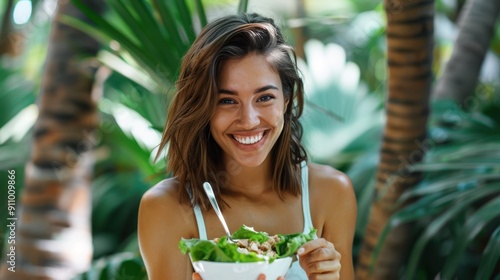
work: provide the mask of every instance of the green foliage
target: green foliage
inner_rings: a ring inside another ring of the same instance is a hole
[[[346,53],[340,45],[332,43],[326,44],[316,40],[310,40],[305,43],[305,53],[308,59],[307,64],[301,63],[300,68],[305,80],[306,103],[301,122],[304,128],[304,135],[303,140],[312,161],[325,163],[344,170],[357,161],[358,156],[364,153],[367,148],[373,147],[372,137],[379,139],[382,123],[382,114],[381,105],[383,101],[367,90],[366,83],[360,79],[360,69],[355,63],[348,61]]]
[[[434,278],[439,272],[444,279],[450,279],[460,275],[471,278],[476,273],[476,279],[489,279],[493,272],[493,267],[500,257],[500,251],[493,252],[491,248],[497,246],[500,215],[500,164],[499,155],[500,125],[481,113],[462,111],[456,104],[448,102],[435,102],[433,107],[434,111],[429,140],[421,146],[427,148],[427,155],[423,163],[413,165],[408,172],[424,172],[425,178],[417,187],[404,193],[399,201],[404,207],[393,215],[383,232],[375,252],[375,259],[388,232],[395,227],[403,223],[414,222],[416,237],[412,246],[405,273],[408,278],[419,275],[426,279]],[[482,264],[479,268],[469,262],[472,255],[478,258]],[[422,259],[432,258],[432,266]],[[481,244],[488,241],[487,251]]]
[[[0,116],[0,127],[2,127],[22,110],[29,105],[34,103],[34,88],[32,83],[27,82],[22,74],[18,71],[5,68],[0,68],[0,87],[2,91],[0,95],[0,112],[3,112]]]
[[[35,96],[33,83],[30,83],[22,74],[20,70],[16,70],[0,67],[0,149],[0,170],[5,170],[11,168],[23,167],[29,156],[29,149],[23,148],[30,145],[29,132],[34,121],[37,111],[32,105],[35,101]]]
[[[106,279],[117,280],[148,280],[144,264],[141,257],[128,252],[124,253],[116,254],[109,257],[100,259],[94,262],[91,269],[83,274],[73,279],[74,280],[95,280],[97,279],[102,280]]]
[[[131,1],[111,0],[105,1],[109,6],[109,11],[105,18],[101,18],[90,9],[80,0],[71,0],[86,15],[90,18],[94,25],[90,25],[69,17],[64,18],[65,22],[90,33],[110,47],[108,50],[103,50],[99,55],[100,60],[113,70],[123,75],[153,92],[166,92],[177,77],[181,59],[196,37],[196,29],[199,29],[193,17],[187,1],[158,1],[154,0],[142,1]],[[198,0],[195,4],[199,22],[204,25],[207,21],[202,1]]]

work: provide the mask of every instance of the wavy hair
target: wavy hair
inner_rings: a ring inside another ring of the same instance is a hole
[[[224,192],[225,176],[228,172],[223,169],[221,162],[222,151],[211,135],[209,121],[215,110],[218,96],[218,81],[223,63],[228,59],[241,58],[251,53],[265,56],[270,65],[280,76],[285,100],[289,100],[285,113],[283,130],[271,152],[273,171],[273,187],[282,200],[286,192],[296,195],[301,194],[301,181],[300,162],[307,160],[307,155],[301,143],[302,127],[298,120],[303,111],[304,97],[303,83],[296,64],[296,55],[292,47],[285,43],[281,31],[272,19],[253,13],[248,14],[244,13],[222,17],[208,24],[201,32],[182,60],[179,78],[176,83],[176,93],[169,108],[165,127],[159,149],[167,148],[167,171],[172,173],[187,191],[180,191],[179,196],[180,201],[190,201],[193,205],[197,204],[206,209],[210,205],[202,187],[203,181],[209,181],[213,186],[217,199],[222,202],[220,194]]]

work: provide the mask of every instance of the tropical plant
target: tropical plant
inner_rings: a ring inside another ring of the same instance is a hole
[[[369,93],[364,82],[360,80],[360,69],[355,63],[348,61],[344,49],[339,45],[332,43],[325,44],[312,38],[306,42],[304,48],[308,63],[301,62],[299,66],[304,77],[306,100],[305,109],[301,119],[304,129],[303,139],[309,155],[314,162],[320,162],[344,169],[355,162],[359,153],[372,145],[371,141],[355,141],[362,139],[362,135],[380,132],[382,124],[382,112],[381,107],[382,101],[374,94]],[[331,145],[333,138],[335,145]]]
[[[190,8],[187,1],[158,1],[154,0],[142,1],[128,1],[110,0],[106,1],[110,8],[106,19],[99,17],[80,0],[72,0],[95,24],[95,28],[72,17],[65,18],[65,22],[86,31],[115,49],[103,50],[99,53],[99,58],[105,65],[154,93],[164,93],[171,89],[173,82],[176,78],[181,59],[195,38],[198,30],[207,23],[204,5],[201,0],[194,1],[197,15],[196,19],[192,17],[193,13]],[[151,32],[146,34],[145,30]]]
[[[491,279],[495,275],[499,275],[500,245],[500,162],[499,158],[500,142],[500,123],[489,116],[478,112],[465,112],[455,102],[440,101],[434,103],[429,139],[423,145],[429,151],[424,162],[408,167],[410,172],[422,172],[426,175],[417,187],[406,192],[400,197],[399,204],[408,204],[392,216],[381,236],[381,241],[375,251],[378,251],[388,232],[400,224],[414,222],[413,230],[415,243],[411,248],[404,275],[408,279],[433,279],[437,277],[445,279]]]

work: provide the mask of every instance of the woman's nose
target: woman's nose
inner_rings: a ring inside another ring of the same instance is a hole
[[[254,128],[260,123],[259,114],[258,110],[252,105],[245,105],[247,106],[242,106],[240,113],[240,123],[243,129],[250,129]]]

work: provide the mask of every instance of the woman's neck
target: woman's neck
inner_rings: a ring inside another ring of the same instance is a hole
[[[230,160],[225,162],[225,167],[221,173],[225,186],[225,193],[230,196],[254,199],[261,197],[265,194],[272,192],[272,177],[271,160],[269,156],[261,165],[254,167],[243,166],[234,161]]]

